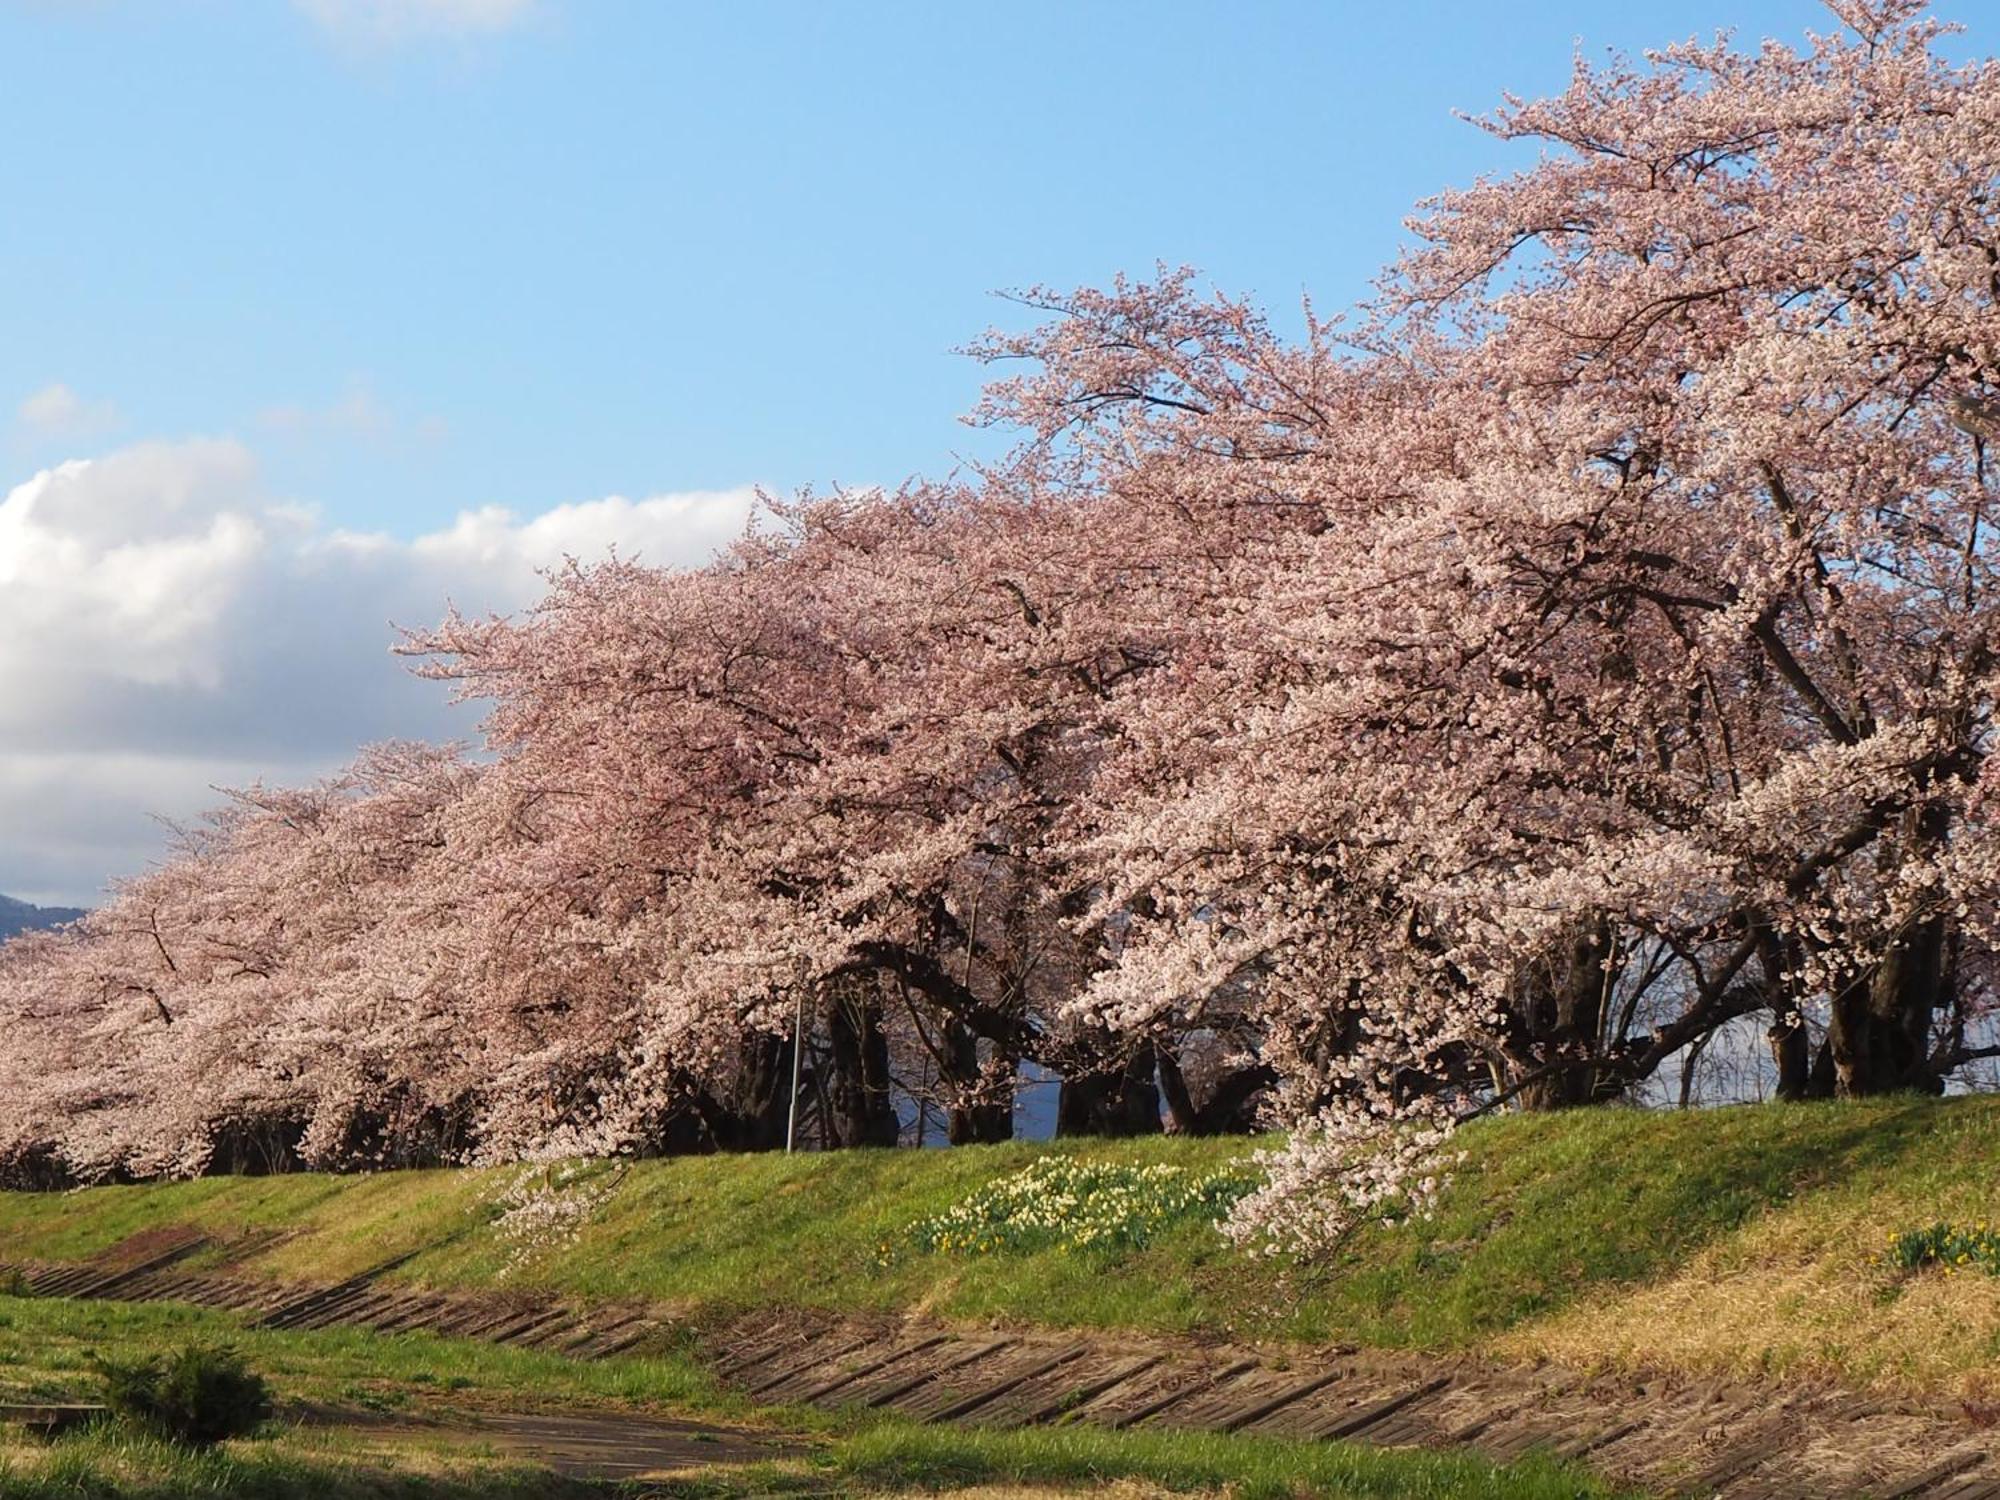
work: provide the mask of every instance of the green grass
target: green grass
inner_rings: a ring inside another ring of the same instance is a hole
[[[1404,1230],[1366,1233],[1315,1278],[1312,1303],[1332,1315],[1314,1331],[1388,1345],[1457,1349],[1561,1309],[1594,1290],[1643,1282],[1680,1265],[1690,1253],[1838,1182],[1884,1192],[1932,1156],[1958,1153],[1967,1137],[1979,1139],[1986,1163],[2000,1165],[2000,1100],[1969,1100],[1942,1106],[1929,1100],[1847,1105],[1757,1106],[1679,1114],[1625,1110],[1504,1118],[1471,1138],[1472,1155],[1433,1221]]]
[[[605,1493],[600,1487],[563,1480],[536,1466],[481,1455],[417,1452],[395,1457],[362,1450],[334,1434],[294,1434],[233,1442],[213,1452],[193,1453],[113,1424],[66,1437],[53,1444],[10,1448],[0,1439],[0,1500],[488,1500],[582,1500]]]
[[[698,1409],[735,1418],[749,1410],[742,1400],[723,1389],[691,1353],[580,1362],[549,1353],[416,1333],[381,1334],[352,1328],[301,1332],[248,1328],[232,1314],[169,1303],[120,1303],[0,1297],[0,1401],[22,1403],[90,1400],[101,1385],[89,1357],[97,1351],[128,1359],[193,1342],[234,1345],[286,1400],[394,1412],[444,1402],[461,1407],[610,1406],[631,1409]]]
[[[1169,1431],[1116,1433],[1084,1427],[1006,1431],[924,1426],[879,1416],[803,1463],[771,1464],[695,1474],[663,1483],[658,1492],[688,1500],[745,1500],[786,1494],[895,1496],[964,1492],[993,1496],[1102,1494],[1107,1485],[1128,1482],[1127,1495],[1192,1494],[1239,1500],[1609,1500],[1623,1493],[1580,1469],[1537,1456],[1503,1467],[1470,1456],[1370,1449],[1346,1444]]]
[[[1227,1496],[1234,1500],[1610,1500],[1616,1492],[1573,1469],[1535,1458],[1504,1468],[1468,1458],[1255,1438],[1172,1433],[1111,1434],[1092,1430],[1010,1433],[921,1428],[883,1422],[804,1459],[708,1468],[622,1487],[563,1478],[516,1459],[426,1445],[389,1451],[336,1433],[285,1431],[195,1454],[113,1425],[90,1429],[32,1453],[0,1447],[0,1500],[455,1500],[601,1497],[616,1493],[727,1500],[774,1496],[891,1497],[1001,1486],[1053,1495],[1097,1494],[1108,1481],[1141,1481],[1149,1492]]]
[[[1300,1495],[1378,1500],[1584,1500],[1616,1493],[1574,1468],[1535,1458],[1503,1469],[1470,1456],[1370,1449],[1344,1444],[1168,1431],[1116,1433],[1081,1427],[1003,1431],[883,1424],[837,1443],[832,1455],[841,1476],[890,1489],[936,1489],[994,1483],[1097,1486],[1109,1480],[1136,1478],[1174,1492],[1225,1492],[1234,1500],[1287,1500]]]
[[[1900,1294],[1881,1256],[1888,1232],[1937,1221],[2000,1220],[2000,1098],[1741,1108],[1676,1114],[1610,1110],[1493,1119],[1462,1134],[1468,1157],[1431,1221],[1363,1230],[1323,1264],[1307,1268],[1241,1255],[1202,1225],[1177,1225],[1146,1246],[1088,1253],[1056,1248],[975,1257],[900,1252],[881,1265],[883,1242],[905,1245],[916,1225],[1050,1151],[1097,1160],[1214,1170],[1249,1154],[1254,1142],[1174,1140],[667,1160],[632,1164],[576,1242],[522,1266],[493,1223],[497,1190],[513,1174],[450,1171],[203,1181],[0,1198],[0,1258],[75,1258],[164,1225],[193,1225],[227,1237],[282,1231],[288,1238],[240,1257],[246,1273],[327,1280],[414,1251],[395,1277],[442,1286],[520,1285],[587,1299],[643,1298],[706,1318],[779,1303],[853,1313],[920,1311],[949,1318],[1369,1344],[1405,1348],[1536,1353],[1543,1329],[1560,1330],[1565,1355],[1592,1356],[1578,1319],[1598,1320],[1610,1301],[1669,1284],[1694,1265],[1737,1301],[1703,1311],[1695,1287],[1681,1313],[1716,1344],[1653,1349],[1663,1363],[1761,1357],[1796,1364],[1779,1346],[1795,1317],[1764,1290],[1774,1258],[1786,1276],[1805,1267],[1866,1293],[1821,1345],[1831,1373],[1947,1385],[2000,1359],[2000,1306],[1936,1319],[1942,1354],[1919,1370],[1870,1345],[1866,1310]],[[1617,1357],[1650,1362],[1636,1343]]]
[[[283,1404],[437,1417],[483,1409],[626,1410],[704,1419],[781,1435],[808,1448],[805,1458],[699,1471],[657,1486],[654,1493],[725,1497],[795,1493],[821,1496],[892,1495],[1004,1484],[1076,1493],[1114,1479],[1138,1480],[1162,1491],[1256,1496],[1588,1500],[1613,1493],[1577,1470],[1537,1460],[1502,1468],[1468,1456],[1376,1451],[1356,1446],[1175,1432],[1114,1433],[1078,1427],[1010,1432],[925,1427],[877,1412],[752,1408],[684,1360],[618,1359],[589,1364],[425,1335],[380,1335],[332,1330],[289,1332],[245,1328],[227,1314],[157,1305],[0,1298],[0,1401],[81,1401],[97,1395],[90,1351],[111,1349],[126,1358],[156,1353],[190,1339],[231,1343],[270,1381]],[[392,1447],[370,1442],[370,1428],[297,1427],[279,1420],[261,1437],[193,1455],[111,1424],[47,1445],[0,1442],[0,1500],[111,1500],[112,1496],[364,1500],[394,1495],[419,1500],[603,1493],[593,1486],[555,1481],[488,1447],[400,1433]]]
[[[501,1285],[593,1300],[646,1299],[699,1322],[762,1306],[1389,1346],[1722,1373],[1749,1378],[1808,1374],[1989,1402],[2000,1395],[2000,1279],[1895,1264],[1889,1246],[1913,1225],[2000,1223],[2000,1098],[1651,1113],[1609,1111],[1491,1120],[1463,1134],[1467,1158],[1431,1220],[1363,1231],[1322,1263],[1305,1268],[1237,1252],[1202,1224],[1175,1223],[1147,1243],[1082,1251],[1043,1239],[979,1257],[924,1252],[915,1240],[923,1223],[1050,1152],[1089,1161],[1216,1171],[1248,1156],[1255,1142],[1167,1140],[644,1162],[614,1169],[618,1186],[575,1241],[525,1261],[493,1224],[507,1172],[433,1172],[203,1181],[53,1194],[0,1194],[0,1259],[79,1259],[170,1227],[200,1227],[222,1241],[203,1258],[247,1275],[326,1281],[410,1254],[393,1276],[447,1288]],[[1469,1458],[1238,1437],[1062,1428],[1010,1434],[915,1426],[880,1416],[755,1409],[717,1386],[688,1348],[597,1363],[419,1334],[248,1330],[227,1314],[178,1306],[13,1298],[0,1289],[0,1400],[88,1399],[92,1349],[129,1355],[195,1339],[235,1343],[288,1403],[385,1413],[528,1408],[647,1411],[787,1434],[810,1449],[806,1458],[679,1476],[656,1492],[689,1496],[893,1495],[979,1486],[983,1495],[1069,1493],[1117,1480],[1129,1494],[1576,1497],[1604,1494],[1576,1471],[1538,1462],[1497,1471]],[[335,1431],[285,1429],[209,1456],[186,1456],[111,1430],[41,1449],[0,1441],[0,1497],[184,1496],[434,1500],[572,1492],[491,1452],[418,1449],[386,1455]]]

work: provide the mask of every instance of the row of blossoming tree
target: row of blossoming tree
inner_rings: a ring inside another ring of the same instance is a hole
[[[1537,166],[1431,200],[1365,313],[1281,339],[1255,310],[1172,275],[1095,292],[1026,294],[1037,325],[980,347],[999,372],[976,416],[1021,432],[1013,456],[968,480],[773,502],[742,544],[702,570],[570,564],[522,618],[448,618],[402,648],[487,710],[485,754],[393,745],[315,788],[245,791],[76,928],[13,943],[0,959],[0,1163],[20,1183],[237,1168],[768,1147],[782,1140],[796,1062],[819,1143],[894,1144],[914,1098],[953,1143],[1005,1137],[1020,1068],[1059,1074],[1064,1132],[1291,1128],[1268,1185],[1242,1213],[1307,1245],[1431,1184],[1444,1135],[1472,1113],[1625,1099],[1727,1028],[1762,1027],[1778,1099],[1934,1089],[1988,1055],[2000,850],[1988,786],[1997,657],[1988,439],[2000,434],[2000,68],[1941,58],[1941,28],[1904,0],[1840,0],[1837,29],[1800,50],[1691,44],[1577,73],[1560,97],[1506,106],[1486,127],[1545,148]]]

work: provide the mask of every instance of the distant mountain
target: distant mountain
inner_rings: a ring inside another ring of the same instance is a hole
[[[26,930],[54,927],[81,917],[86,913],[81,909],[62,907],[41,907],[0,895],[0,942]]]

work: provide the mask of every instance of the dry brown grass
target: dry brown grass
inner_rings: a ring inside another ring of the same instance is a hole
[[[1549,1317],[1525,1323],[1491,1340],[1491,1352],[1511,1358],[1545,1358],[1588,1367],[1680,1372],[1740,1379],[1826,1380],[1891,1392],[1986,1402],[2000,1389],[2000,1280],[1983,1274],[1907,1273],[1892,1268],[1884,1254],[1892,1232],[1935,1220],[2000,1219],[2000,1193],[1984,1184],[1913,1184],[1898,1189],[1828,1190],[1767,1213],[1700,1251],[1669,1275],[1645,1285],[1601,1288]]]
[[[365,1433],[281,1425],[262,1437],[229,1442],[210,1452],[189,1452],[113,1425],[46,1442],[0,1428],[0,1492],[8,1495],[144,1493],[148,1494],[310,1496],[318,1500],[378,1500],[387,1496],[430,1496],[437,1500],[525,1500],[526,1496],[570,1493],[579,1487],[550,1488],[547,1477],[513,1455],[457,1444],[405,1440],[385,1443]]]

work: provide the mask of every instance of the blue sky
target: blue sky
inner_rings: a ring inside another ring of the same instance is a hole
[[[1808,0],[1407,0],[1402,4],[682,4],[659,0],[0,0],[0,136],[10,208],[0,247],[0,508],[0,689],[0,890],[78,900],[158,846],[147,809],[183,815],[230,780],[314,774],[369,738],[466,730],[383,657],[388,619],[433,615],[443,593],[504,609],[525,602],[544,552],[621,541],[664,561],[695,560],[736,522],[747,484],[889,483],[995,447],[954,420],[977,396],[979,370],[952,350],[1009,312],[990,292],[1036,282],[1069,286],[1183,262],[1276,308],[1349,303],[1396,248],[1403,216],[1422,194],[1519,161],[1451,113],[1562,86],[1576,38],[1593,54],[1729,28],[1795,39],[1827,14]],[[78,642],[59,623],[66,608],[124,620]],[[1941,15],[1977,20],[1972,0],[1946,0]],[[154,550],[133,564],[127,532]]]
[[[382,25],[379,7],[352,4],[347,25],[276,0],[19,0],[0,9],[0,126],[13,205],[0,249],[0,395],[19,399],[56,381],[124,419],[96,436],[237,433],[255,438],[275,485],[354,523],[411,533],[473,503],[528,508],[617,491],[884,481],[945,466],[979,439],[953,422],[977,393],[978,371],[950,352],[1003,313],[987,293],[1031,282],[1092,283],[1162,261],[1199,265],[1225,287],[1289,307],[1307,288],[1330,305],[1361,294],[1415,197],[1498,164],[1496,145],[1450,113],[1561,86],[1573,43],[1641,45],[1719,26],[1796,36],[1823,13],[1813,4],[1745,0],[1195,4],[682,4],[659,0],[469,1],[433,27]],[[14,466],[69,455],[58,438],[16,447]]]

